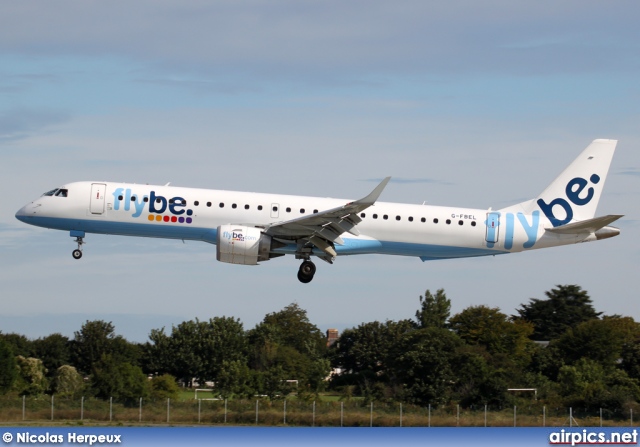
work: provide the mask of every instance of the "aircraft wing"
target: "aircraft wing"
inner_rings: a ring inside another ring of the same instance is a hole
[[[277,239],[295,240],[304,245],[310,244],[321,250],[328,256],[322,258],[330,263],[337,256],[333,244],[343,245],[345,243],[340,236],[346,232],[356,236],[360,234],[356,227],[362,220],[357,214],[373,205],[377,200],[389,181],[391,177],[386,177],[371,193],[362,199],[347,203],[343,206],[323,211],[287,221],[278,222],[264,227],[265,233]]]

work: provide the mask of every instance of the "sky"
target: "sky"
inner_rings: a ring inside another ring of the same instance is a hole
[[[496,307],[508,314],[559,284],[578,284],[589,293],[597,311],[640,318],[640,200],[640,4],[636,1],[436,1],[152,0],[98,2],[38,0],[0,3],[0,188],[0,330],[36,338],[58,332],[71,337],[87,319],[113,321],[117,333],[132,341],[145,342],[151,329],[172,326],[186,320],[226,316],[240,318],[246,330],[295,301],[320,329],[355,327],[364,322],[413,318],[424,290],[444,289],[455,313],[475,304]],[[423,262],[416,258],[373,255],[338,258],[333,266],[319,261],[314,281],[303,285],[295,278],[299,262],[289,255],[251,267],[217,263],[213,244],[88,234],[81,262],[70,257],[75,245],[67,233],[28,226],[14,219],[15,211],[42,193],[72,181],[119,181],[355,199],[366,195],[383,176],[393,176],[380,201],[496,209],[535,197],[596,137],[619,140],[597,214],[625,214],[617,223],[622,235],[604,241],[503,256]]]

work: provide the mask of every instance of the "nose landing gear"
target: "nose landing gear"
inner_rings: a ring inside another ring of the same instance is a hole
[[[308,283],[312,280],[314,276],[316,271],[316,267],[314,263],[306,259],[300,266],[299,271],[297,276],[300,282],[304,283]]]
[[[81,258],[83,253],[82,252],[82,245],[86,243],[84,241],[83,239],[85,235],[86,234],[82,231],[73,230],[69,233],[71,237],[76,237],[75,242],[77,243],[78,247],[77,249],[73,250],[72,254],[73,258],[77,260]]]
[[[81,247],[84,243],[83,238],[79,237],[77,237],[75,241],[78,245],[78,248],[74,250],[73,249],[72,255],[74,259],[80,259],[82,256],[82,252]]]

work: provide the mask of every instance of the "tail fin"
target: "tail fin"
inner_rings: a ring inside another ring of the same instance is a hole
[[[535,199],[511,207],[530,215],[537,211],[545,215],[554,228],[574,222],[590,219],[594,217],[617,142],[617,140],[596,139]]]

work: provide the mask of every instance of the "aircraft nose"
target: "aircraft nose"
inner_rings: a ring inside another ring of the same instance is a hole
[[[16,212],[15,217],[19,220],[23,222],[27,222],[27,219],[35,215],[35,211],[36,205],[35,207],[33,202],[24,206]]]

